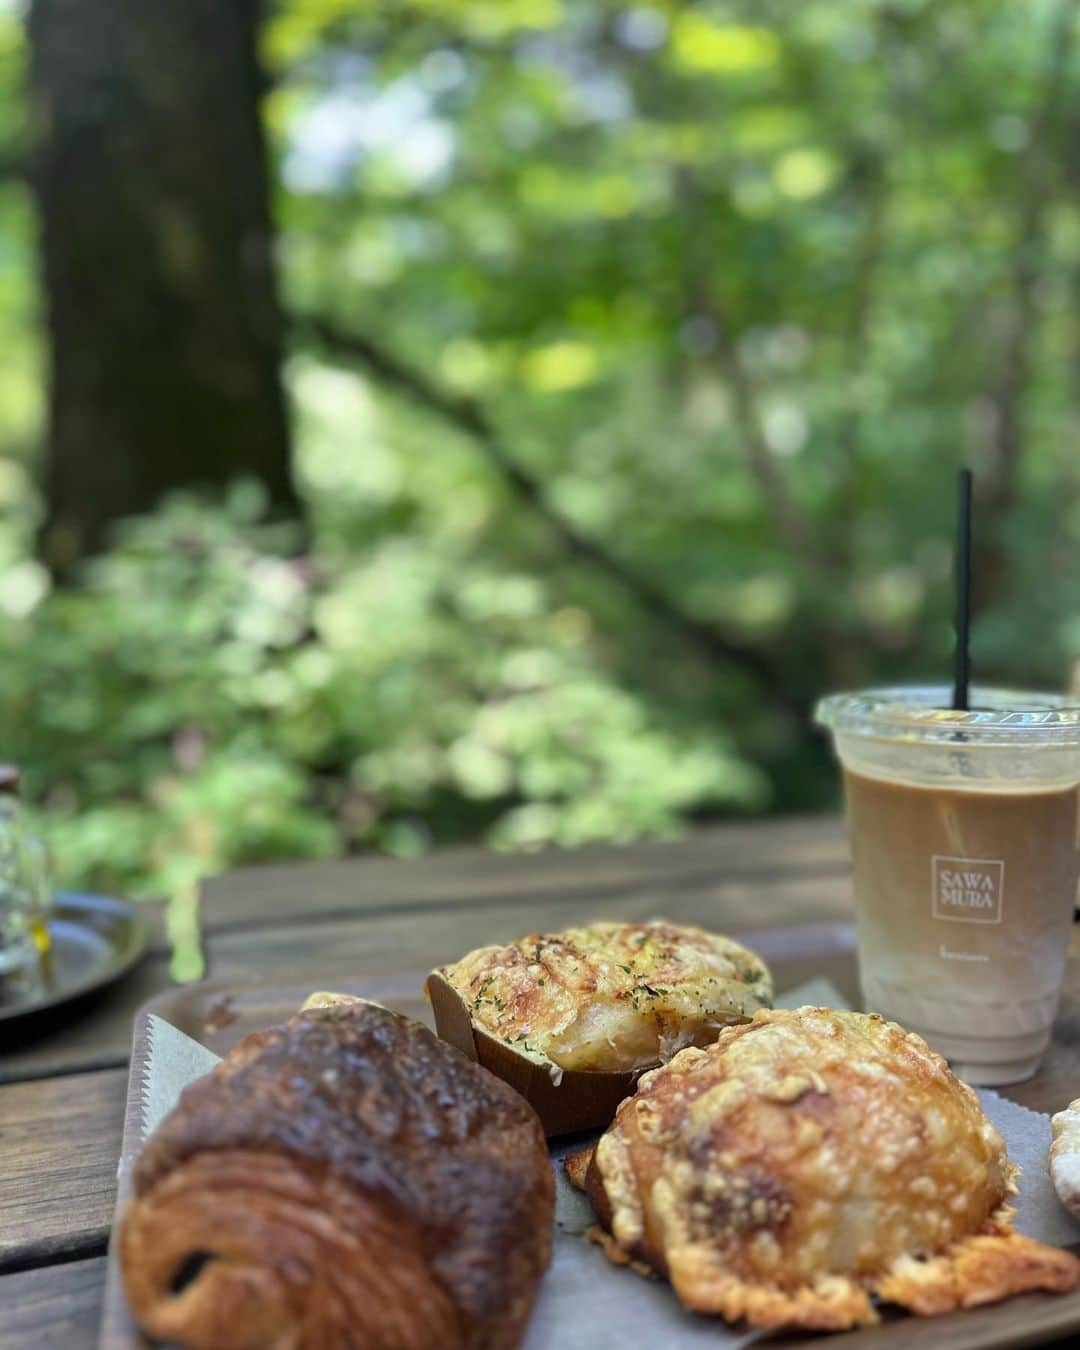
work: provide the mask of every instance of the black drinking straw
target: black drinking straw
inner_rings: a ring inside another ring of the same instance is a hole
[[[955,641],[954,674],[952,707],[956,710],[968,710],[970,673],[969,643],[971,580],[971,526],[972,472],[965,468],[959,474],[957,530],[955,552]]]

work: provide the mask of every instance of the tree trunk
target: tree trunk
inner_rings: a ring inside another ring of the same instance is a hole
[[[42,548],[46,561],[61,569],[100,546],[110,520],[152,507],[164,491],[179,486],[218,485],[245,474],[260,478],[278,508],[296,509],[289,471],[288,427],[280,379],[281,327],[274,283],[266,153],[258,111],[261,83],[256,44],[258,0],[35,0],[30,13],[33,176],[38,206],[51,347],[51,379]]]

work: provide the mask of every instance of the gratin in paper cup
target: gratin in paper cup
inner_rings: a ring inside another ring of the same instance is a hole
[[[438,972],[431,972],[425,983],[425,991],[432,1008],[438,1035],[513,1087],[528,1101],[538,1115],[548,1138],[608,1126],[622,1100],[633,1093],[640,1075],[659,1065],[659,1060],[627,1073],[562,1069],[541,1064],[516,1052],[512,1047],[474,1024],[467,1004],[452,985]]]

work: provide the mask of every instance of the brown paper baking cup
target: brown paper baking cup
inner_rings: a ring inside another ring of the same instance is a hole
[[[432,1008],[438,1035],[516,1089],[535,1108],[547,1137],[605,1127],[610,1123],[620,1102],[633,1093],[638,1079],[645,1072],[658,1066],[658,1062],[630,1072],[563,1070],[560,1083],[556,1083],[546,1067],[517,1053],[507,1044],[474,1025],[468,1006],[454,987],[435,971],[425,981],[425,991]]]

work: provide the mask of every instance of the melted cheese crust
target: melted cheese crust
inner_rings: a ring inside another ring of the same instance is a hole
[[[685,1046],[711,1043],[721,1028],[747,1019],[772,1001],[772,980],[760,957],[731,939],[694,927],[657,920],[638,924],[599,922],[553,934],[533,934],[505,945],[479,948],[440,972],[469,1006],[474,1024],[533,1060],[563,1069],[598,1071],[630,1071],[664,1062]]]
[[[804,1008],[758,1013],[749,1024],[726,1029],[707,1049],[690,1048],[643,1078],[596,1147],[587,1185],[623,1253],[667,1274],[683,1304],[696,1311],[745,1318],[760,1328],[838,1329],[877,1321],[872,1292],[926,1315],[1000,1298],[1026,1288],[1072,1289],[1080,1272],[1076,1257],[1012,1233],[1007,1198],[1016,1189],[1002,1138],[982,1112],[977,1097],[919,1037],[873,1015]]]

